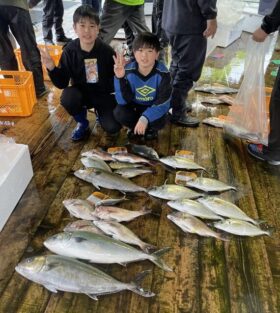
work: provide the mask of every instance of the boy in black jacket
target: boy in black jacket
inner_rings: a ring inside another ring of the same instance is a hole
[[[114,63],[113,58],[114,52],[112,48],[97,37],[99,32],[99,17],[90,6],[84,5],[76,9],[73,16],[74,28],[78,38],[69,43],[64,49],[62,55],[59,66],[55,66],[47,50],[41,51],[42,60],[49,72],[50,77],[55,86],[63,90],[61,98],[61,104],[74,119],[78,123],[72,134],[72,140],[77,141],[85,138],[89,132],[89,123],[87,119],[87,109],[91,108],[95,108],[99,117],[99,121],[104,130],[111,134],[118,132],[121,126],[115,119],[113,115],[113,110],[116,105],[115,99],[113,94],[113,81],[114,73],[113,69]],[[71,86],[68,85],[71,79]]]

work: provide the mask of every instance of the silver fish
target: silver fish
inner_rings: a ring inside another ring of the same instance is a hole
[[[198,199],[198,201],[217,214],[225,217],[242,220],[250,222],[254,224],[258,224],[258,222],[246,215],[239,207],[232,203],[224,200],[217,197],[204,197],[206,198],[202,198]]]
[[[111,221],[103,221],[97,220],[93,222],[95,225],[108,235],[112,236],[114,239],[119,240],[126,243],[139,246],[139,247],[148,254],[151,249],[155,249],[155,246],[149,244],[144,242],[133,233],[130,229],[123,225],[117,222]]]
[[[178,156],[168,156],[166,157],[160,158],[160,162],[161,162],[167,165],[176,169],[183,169],[194,170],[199,169],[204,170],[206,169],[197,164],[193,161],[187,158]]]
[[[226,121],[227,120],[216,117],[209,117],[204,119],[203,118],[202,123],[210,125],[215,127],[222,128],[223,128],[226,122]]]
[[[262,138],[261,133],[255,133],[248,130],[241,126],[232,124],[233,123],[225,123],[223,127],[225,134],[229,135],[243,139],[248,140],[255,142],[259,142]]]
[[[231,189],[236,191],[236,188],[232,186],[227,185],[224,183],[218,180],[210,178],[201,177],[197,177],[196,179],[188,181],[186,184],[187,186],[196,188],[206,192],[220,192],[224,191],[231,190]]]
[[[166,252],[170,248],[165,248],[155,252],[152,254],[148,254],[124,243],[107,236],[84,232],[72,232],[74,233],[63,232],[55,235],[47,239],[44,244],[48,249],[55,253],[66,256],[87,260],[94,263],[110,264],[115,263],[123,264],[136,261],[145,260],[149,260],[161,268],[167,271],[172,271],[160,258],[160,255]]]
[[[69,211],[71,215],[81,219],[87,220],[91,220],[93,219],[91,213],[95,212],[94,211],[94,207],[89,201],[80,199],[67,199],[63,201],[63,204],[68,211]]]
[[[238,91],[238,89],[231,88],[226,86],[218,85],[214,85],[204,84],[204,85],[196,87],[193,89],[196,91],[208,93],[217,94],[233,93],[237,93]]]
[[[112,172],[111,168],[105,163],[102,159],[94,157],[82,157],[81,160],[82,164],[87,168],[91,168],[100,169],[105,171]]]
[[[206,97],[202,99],[201,102],[202,103],[212,104],[215,105],[222,104],[223,102],[223,101],[215,97]]]
[[[143,166],[143,164],[132,163],[124,162],[120,162],[116,161],[114,162],[110,162],[109,165],[112,169],[116,169],[129,168],[138,168]]]
[[[136,211],[128,210],[117,207],[109,206],[99,206],[95,208],[95,209],[91,214],[93,218],[98,218],[104,220],[121,222],[126,221],[130,221],[140,216],[145,215],[151,213],[151,210],[141,209],[143,210]]]
[[[123,177],[127,178],[131,178],[148,173],[153,173],[153,170],[149,168],[122,168],[117,170],[113,172],[120,175]]]
[[[172,200],[185,199],[183,198],[190,199],[194,199],[202,196],[202,194],[200,194],[186,187],[180,186],[181,185],[169,184],[163,184],[165,185],[150,188],[148,191],[149,194],[155,197],[168,200]]]
[[[133,154],[127,153],[119,153],[121,154],[116,154],[112,155],[114,159],[115,160],[120,162],[137,163],[145,163],[149,164],[152,163],[148,160]]]
[[[254,225],[245,221],[232,219],[228,219],[226,220],[214,223],[214,226],[217,228],[232,234],[243,236],[249,236],[254,237],[252,236],[266,235],[270,236],[272,232],[268,231],[265,231]]]
[[[108,196],[107,196],[103,198],[99,198],[99,197],[94,195],[94,193],[87,198],[87,201],[91,202],[94,206],[105,205],[109,205],[107,206],[114,205],[123,201],[129,200],[125,197],[125,196],[121,198],[111,198]]]
[[[91,183],[98,189],[101,187],[109,189],[117,190],[125,192],[138,192],[142,191],[146,192],[146,189],[137,185],[128,179],[122,177],[116,174],[94,169],[88,169],[84,170],[78,170],[74,172],[74,175],[79,178]]]
[[[154,160],[159,160],[159,156],[157,152],[152,148],[145,145],[139,145],[133,144],[132,147],[132,151],[137,154],[149,159]]]
[[[223,236],[209,228],[207,225],[197,218],[187,213],[179,212],[178,212],[167,215],[167,218],[174,222],[177,225],[185,232],[198,234],[198,235],[202,236],[213,237],[221,240],[228,241]]]
[[[101,228],[96,227],[93,223],[93,222],[86,220],[77,220],[77,221],[67,224],[63,230],[67,232],[80,231],[92,232],[95,233],[100,234],[104,234],[104,232],[99,229]]]
[[[85,157],[96,157],[103,160],[104,161],[113,161],[112,155],[105,151],[99,148],[97,149],[93,149],[89,151],[83,152],[81,155]]]
[[[154,292],[146,291],[139,287],[139,282],[123,283],[92,266],[71,258],[57,255],[46,255],[44,256],[38,256],[26,259],[20,262],[15,269],[18,273],[30,280],[42,285],[51,292],[57,293],[58,290],[69,292],[85,294],[91,298],[97,301],[97,296],[105,294],[115,293],[124,290],[129,290],[145,297],[150,297],[154,296]],[[138,277],[142,280],[141,273]]]
[[[224,219],[221,216],[217,215],[202,204],[196,201],[188,199],[183,199],[179,200],[171,201],[167,202],[167,203],[170,207],[181,212],[184,212],[189,214],[195,216],[205,219],[209,219],[218,220]]]

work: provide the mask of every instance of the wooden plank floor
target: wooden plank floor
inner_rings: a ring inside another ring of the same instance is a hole
[[[193,150],[196,161],[207,169],[210,177],[217,178],[238,188],[237,192],[230,191],[222,194],[223,198],[234,202],[251,217],[263,220],[275,230],[271,237],[246,238],[233,236],[229,242],[222,242],[217,240],[184,233],[167,219],[166,215],[172,211],[167,206],[165,201],[155,199],[143,194],[129,195],[130,200],[120,206],[130,209],[138,209],[144,206],[153,210],[153,214],[141,217],[127,224],[140,238],[160,248],[167,246],[173,248],[163,257],[167,264],[172,268],[174,272],[164,272],[148,261],[133,263],[123,267],[116,265],[97,266],[111,275],[125,282],[130,282],[137,273],[150,268],[152,273],[144,280],[144,287],[152,290],[157,295],[152,298],[144,298],[128,291],[112,295],[100,296],[99,301],[95,301],[86,296],[65,292],[51,293],[43,287],[25,279],[13,270],[22,258],[47,252],[42,241],[61,230],[72,219],[62,204],[63,199],[75,197],[84,199],[94,190],[93,186],[74,177],[73,171],[81,167],[80,153],[95,147],[106,147],[123,145],[127,142],[124,130],[117,139],[109,137],[98,127],[94,127],[95,115],[89,112],[90,121],[93,132],[87,142],[73,143],[70,139],[71,132],[75,124],[59,105],[60,92],[49,84],[52,92],[35,106],[33,116],[26,118],[1,117],[0,121],[14,121],[14,126],[0,126],[0,133],[13,137],[17,142],[29,145],[34,171],[34,177],[0,235],[0,312],[15,313],[62,313],[66,312],[119,313],[270,313],[280,313],[280,198],[279,194],[280,178],[280,169],[254,160],[247,155],[245,143],[240,140],[225,137],[222,130],[201,124],[197,129],[182,128],[169,124],[160,133],[158,141],[154,141],[150,144],[161,156],[171,155],[178,149]],[[215,53],[223,53],[225,58],[219,59],[209,58],[206,62],[201,82],[211,82],[228,83],[233,87],[239,87],[244,63],[244,47],[248,36],[244,33],[241,38],[226,49],[216,49]],[[133,180],[140,185],[146,187],[163,184],[166,180],[173,184],[175,173],[168,171],[160,165],[156,165],[156,175],[149,174]],[[215,114],[227,114],[228,107],[219,105]],[[267,85],[272,86],[270,73],[274,66],[270,65],[267,72]],[[205,111],[197,113],[200,120],[211,113]],[[101,190],[111,195],[118,195],[115,191]],[[280,57],[275,51],[274,58]]]

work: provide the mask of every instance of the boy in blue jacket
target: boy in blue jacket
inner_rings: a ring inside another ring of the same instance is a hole
[[[115,96],[118,104],[114,111],[115,119],[121,124],[129,128],[128,137],[131,138],[135,135],[144,135],[145,140],[149,140],[157,138],[159,129],[163,128],[165,124],[167,113],[170,107],[171,86],[170,79],[170,75],[165,65],[157,61],[160,49],[160,43],[158,39],[154,34],[147,32],[143,32],[137,36],[133,43],[133,51],[136,61],[130,63],[126,66],[123,55],[119,54],[114,58],[115,63],[114,67],[115,77],[114,81],[115,91]]]

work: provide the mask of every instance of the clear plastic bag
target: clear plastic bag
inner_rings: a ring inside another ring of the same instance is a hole
[[[260,143],[267,144],[268,136],[268,127],[269,123],[268,118],[268,112],[266,104],[264,72],[264,64],[265,56],[269,48],[270,42],[269,38],[265,42],[259,43],[254,41],[251,37],[248,41],[245,63],[244,77],[238,93],[228,115],[228,119],[231,123],[225,123],[224,128],[225,132],[234,136]]]

